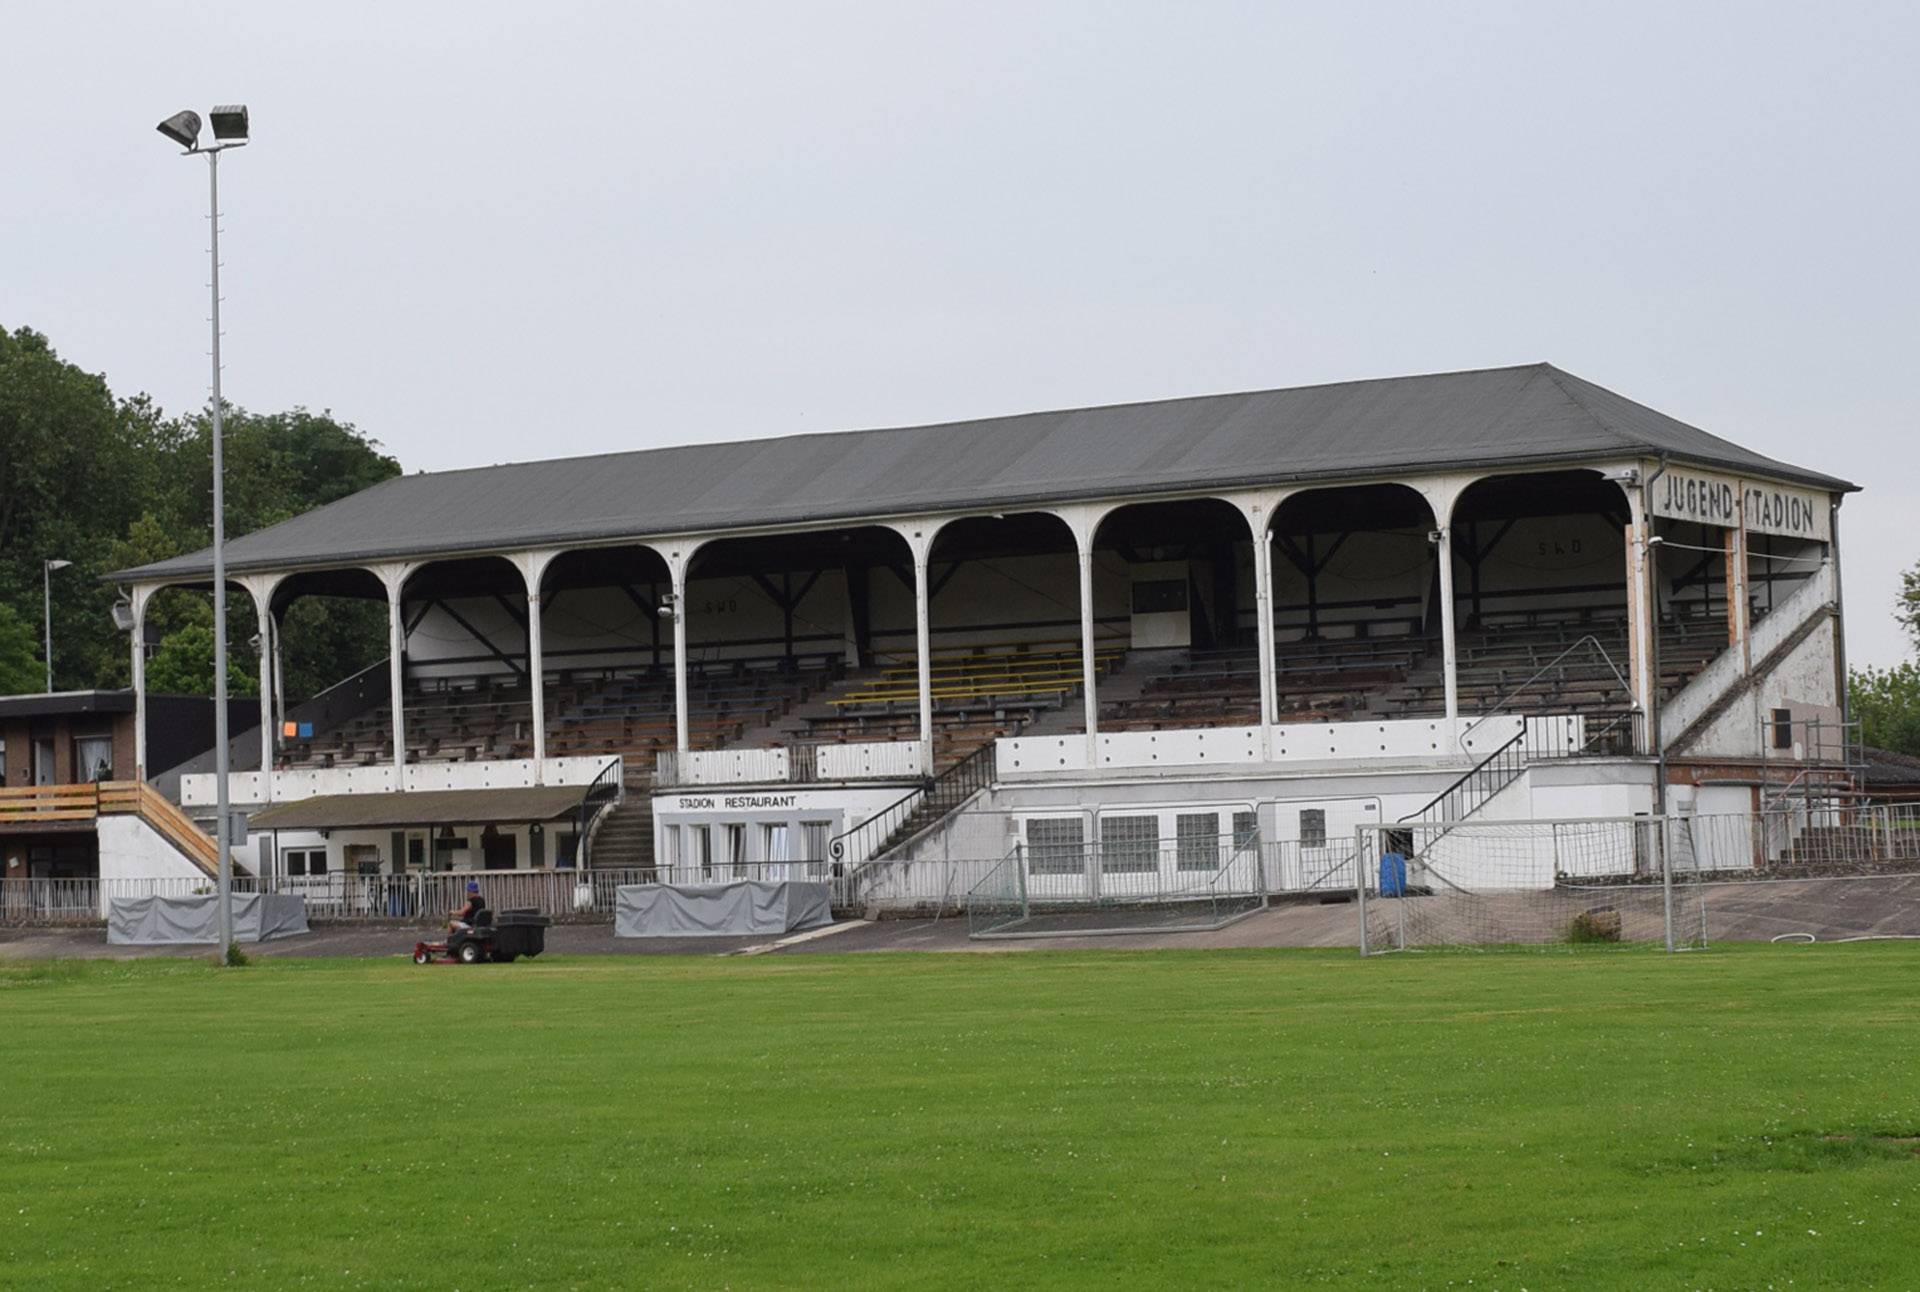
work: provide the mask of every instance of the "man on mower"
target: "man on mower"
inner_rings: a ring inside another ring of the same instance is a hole
[[[466,885],[466,904],[458,910],[451,913],[446,926],[449,933],[456,931],[471,931],[474,916],[486,907],[477,882],[469,880]]]

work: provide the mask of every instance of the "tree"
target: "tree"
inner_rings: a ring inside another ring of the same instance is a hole
[[[75,563],[52,580],[56,688],[92,685],[101,659],[125,651],[110,619],[111,592],[103,597],[96,576],[104,570],[108,545],[132,520],[149,479],[140,446],[153,435],[158,413],[143,399],[117,401],[104,380],[60,359],[44,336],[23,327],[10,333],[0,328],[0,602],[11,606],[22,621],[40,622],[44,559],[61,559]],[[32,690],[44,686],[44,671]]]
[[[1916,648],[1920,650],[1920,562],[1902,573],[1902,584],[1900,593],[1896,601],[1895,617],[1906,629],[1915,642]]]
[[[1920,665],[1910,661],[1887,669],[1867,666],[1850,670],[1848,690],[1850,715],[1860,723],[1864,744],[1920,757]]]
[[[31,627],[23,622],[11,606],[0,603],[0,695],[26,693],[41,690],[45,680],[44,666],[38,655],[38,643]]]
[[[209,696],[213,693],[215,641],[211,628],[194,625],[163,638],[147,665],[147,688],[153,693]],[[258,678],[235,666],[236,658],[229,652],[228,691],[230,696],[258,696]]]
[[[60,359],[45,336],[27,328],[0,332],[0,606],[10,606],[18,623],[39,625],[43,559],[74,562],[52,580],[56,687],[127,686],[131,674],[127,637],[113,626],[111,610],[118,590],[100,580],[103,574],[202,549],[212,542],[210,415],[169,419],[143,395],[117,399],[104,378]],[[341,498],[401,472],[400,464],[347,422],[303,408],[270,415],[223,409],[228,536],[235,538]],[[385,656],[385,609],[323,597],[296,601],[283,636],[289,696],[311,693]],[[211,598],[204,593],[168,589],[148,605],[148,622],[164,640],[194,626],[212,632]],[[253,609],[244,595],[229,596],[228,641],[237,645],[230,672],[257,674],[257,662],[244,647],[256,631]],[[45,681],[37,664],[26,690],[39,690]]]

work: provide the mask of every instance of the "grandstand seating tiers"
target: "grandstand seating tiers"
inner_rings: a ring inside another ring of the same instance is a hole
[[[688,683],[690,736],[694,748],[724,748],[752,735],[768,743],[810,744],[918,739],[918,667],[910,658],[851,672],[833,658],[695,664]],[[1457,689],[1462,713],[1555,711],[1611,715],[1626,710],[1627,641],[1622,618],[1587,618],[1479,624],[1459,634]],[[1040,716],[1059,709],[1062,730],[1083,730],[1076,705],[1084,675],[1077,644],[1027,643],[940,651],[930,664],[936,768],[953,764],[991,740],[1022,733]],[[1284,641],[1276,644],[1277,709],[1281,722],[1343,722],[1367,715],[1428,716],[1444,711],[1444,688],[1438,643],[1405,637]],[[1096,653],[1098,675],[1126,681],[1099,705],[1100,726],[1113,731],[1252,725],[1259,721],[1258,655],[1250,646],[1132,653],[1108,643]],[[655,754],[676,746],[676,707],[670,669],[562,675],[545,689],[549,755],[618,753],[650,768]],[[406,700],[409,761],[463,761],[531,756],[530,691],[523,681],[484,677],[441,681]],[[392,708],[381,705],[287,751],[284,766],[375,766],[392,758]],[[1662,692],[1676,692],[1725,646],[1717,624],[1663,626],[1660,649]]]

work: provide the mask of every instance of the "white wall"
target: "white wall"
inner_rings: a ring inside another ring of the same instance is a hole
[[[96,827],[99,855],[99,872],[102,880],[163,879],[215,882],[203,871],[137,816],[129,813],[97,816]]]

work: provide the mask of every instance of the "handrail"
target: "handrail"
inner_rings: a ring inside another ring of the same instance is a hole
[[[1631,693],[1631,687],[1596,636],[1587,634],[1568,646],[1551,661],[1539,669],[1525,681],[1496,699],[1487,712],[1473,722],[1461,733],[1458,743],[1464,746],[1466,741],[1478,727],[1501,713],[1505,706],[1556,667],[1573,652],[1590,643],[1624,692]]]
[[[105,782],[99,786],[100,811],[104,814],[133,814],[165,838],[189,860],[212,877],[218,873],[218,845],[189,816],[146,781]]]
[[[179,808],[145,781],[117,781],[109,782],[86,782],[0,789],[0,822],[94,821],[101,815],[135,815],[211,877],[217,868],[217,845]]]
[[[1489,766],[1524,743],[1527,734],[1524,727],[1519,733],[1493,751],[1416,812],[1400,818],[1396,824],[1429,819],[1428,813],[1444,804],[1450,797],[1481,775]],[[1514,764],[1514,776],[1525,761],[1517,756],[1509,761]],[[1460,816],[1448,817],[1443,809],[1439,821],[1459,820]],[[1512,775],[1492,792],[1512,782]]]
[[[903,821],[912,809],[907,805],[916,805],[929,794],[932,782],[928,780],[901,798],[868,818],[831,839],[828,845],[829,858],[837,863],[845,861],[848,849],[848,841],[852,836],[868,830],[884,819],[898,818]],[[900,811],[904,808],[908,809],[904,814]]]
[[[98,807],[97,785],[93,781],[68,784],[0,788],[0,821],[26,822],[31,821],[88,820],[97,814]]]
[[[872,847],[877,851],[900,825],[906,822],[921,803],[950,797],[954,805],[992,783],[995,768],[993,743],[987,743],[944,771],[877,813],[833,838],[828,845],[829,857],[836,862],[844,862],[854,852],[851,841],[856,834],[872,840]]]
[[[588,827],[591,820],[603,810],[607,802],[618,802],[624,793],[624,783],[621,774],[624,764],[622,759],[614,757],[589,784],[580,804],[576,837],[581,841],[575,863],[579,869],[586,869],[590,865],[591,839]],[[603,792],[611,789],[610,797]]]

